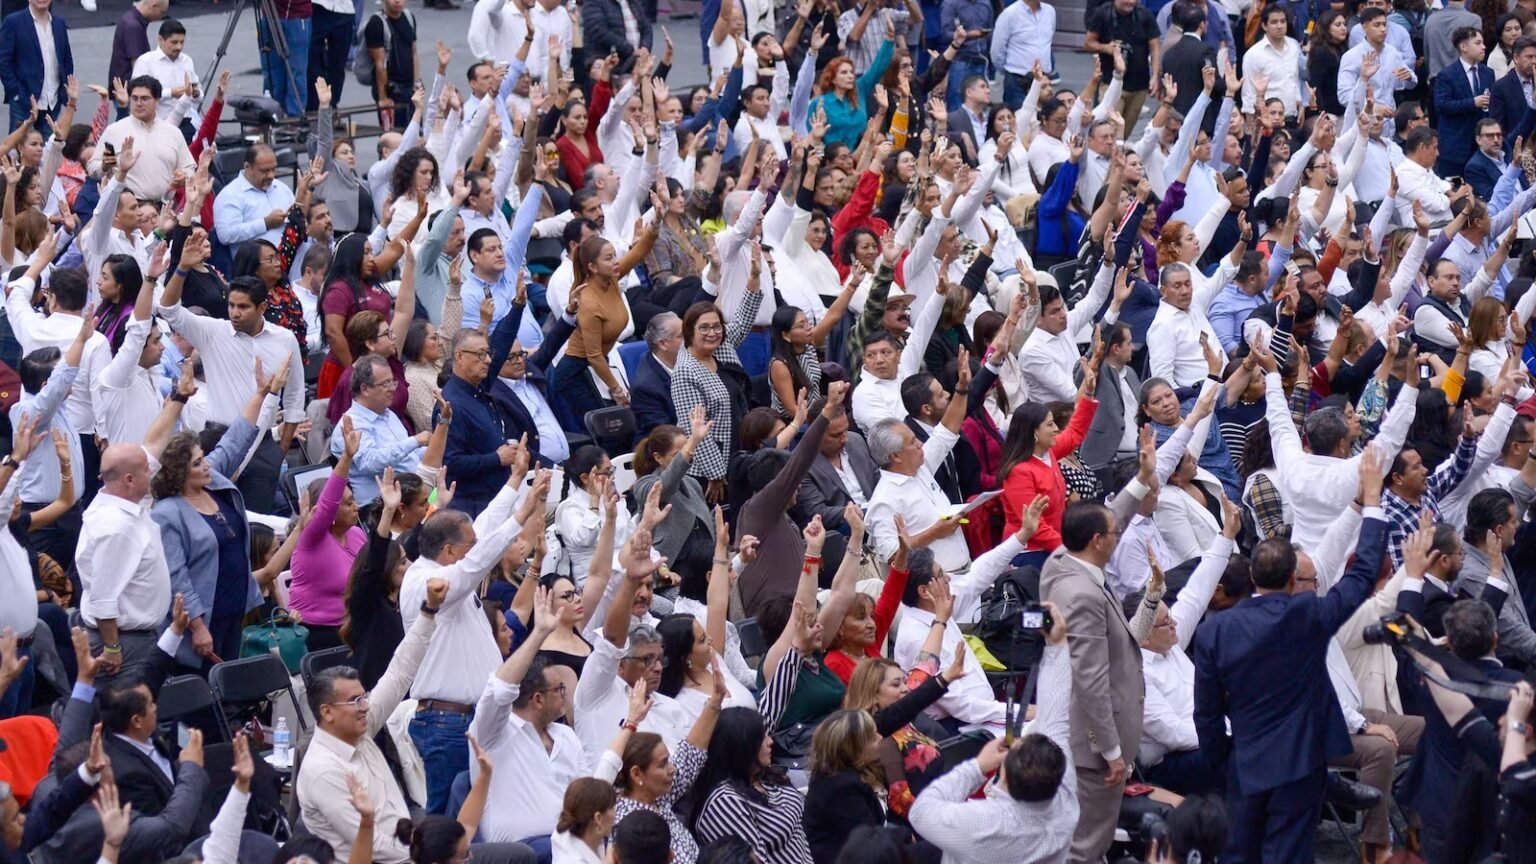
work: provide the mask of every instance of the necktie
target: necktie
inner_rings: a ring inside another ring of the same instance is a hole
[[[1477,72],[1475,67],[1469,67],[1468,70],[1469,81],[1471,92],[1475,98],[1478,94],[1478,87]]]

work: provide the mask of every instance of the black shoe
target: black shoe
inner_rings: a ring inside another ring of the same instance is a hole
[[[1383,795],[1381,791],[1368,785],[1348,780],[1338,775],[1333,775],[1328,783],[1326,799],[1329,803],[1355,811],[1365,811],[1373,808],[1381,802]]]

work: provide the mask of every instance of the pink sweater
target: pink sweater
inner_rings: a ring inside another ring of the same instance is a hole
[[[347,531],[344,543],[336,541],[331,532],[347,483],[346,479],[333,473],[326,484],[309,522],[301,534],[291,561],[290,609],[299,614],[303,623],[325,626],[340,626],[345,616],[343,598],[353,561],[366,542],[366,535],[356,525]]]

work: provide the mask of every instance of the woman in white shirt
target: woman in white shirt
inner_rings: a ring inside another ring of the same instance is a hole
[[[602,486],[614,476],[614,465],[601,447],[586,445],[574,451],[564,465],[566,479],[565,496],[555,510],[554,525],[562,550],[553,571],[571,578],[580,587],[584,584],[606,520],[600,510],[603,497]],[[631,515],[621,497],[616,504],[616,526],[613,544],[617,548],[627,542],[631,529]]]
[[[1165,542],[1175,559],[1174,564],[1199,557],[1221,531],[1222,494],[1220,482],[1199,468],[1193,456],[1186,451],[1159,496],[1155,519]]]
[[[996,158],[999,137],[1004,132],[1015,132],[1015,137],[1008,151],[1007,159],[999,169],[991,187],[1000,201],[1006,201],[1020,194],[1032,194],[1038,191],[1030,173],[1029,150],[1022,135],[1017,135],[1015,113],[1003,104],[994,106],[988,118],[987,140],[981,144],[978,155],[978,163],[984,165]]]
[[[555,833],[551,838],[552,864],[602,864],[606,859],[603,853],[617,820],[615,809],[617,796],[613,783],[594,777],[584,777],[573,780],[566,790]]]
[[[395,166],[390,179],[390,193],[393,204],[392,216],[387,225],[387,237],[397,237],[415,217],[417,212],[416,196],[418,192],[426,194],[428,213],[447,207],[450,199],[443,187],[437,158],[424,147],[415,147],[405,152]],[[417,234],[417,245],[425,240],[428,232],[422,231]]]

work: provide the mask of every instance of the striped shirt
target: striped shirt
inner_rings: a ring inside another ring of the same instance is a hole
[[[804,796],[790,784],[760,784],[749,797],[731,783],[721,783],[708,792],[695,826],[695,834],[700,843],[707,844],[726,836],[738,837],[752,846],[757,861],[763,864],[812,864],[813,860],[802,823]],[[764,690],[759,709],[767,729],[776,728],[785,710],[798,678],[802,657],[796,649],[789,648]]]

